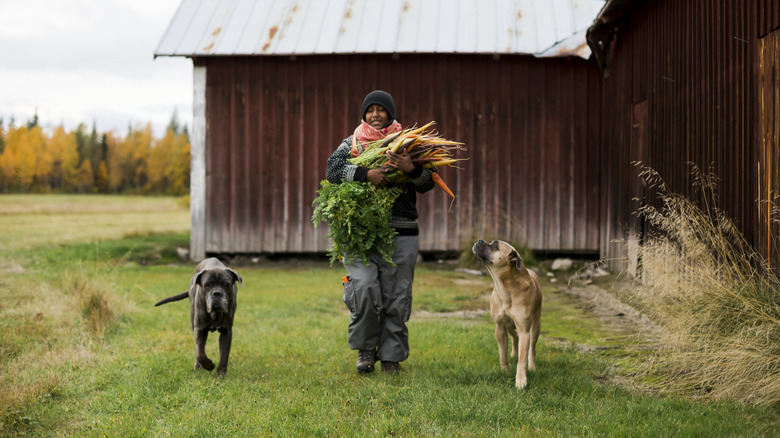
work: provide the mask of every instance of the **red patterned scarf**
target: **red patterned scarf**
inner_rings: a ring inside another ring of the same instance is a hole
[[[395,120],[388,126],[379,130],[375,129],[364,120],[355,130],[352,139],[352,144],[351,153],[352,157],[356,157],[364,151],[362,144],[384,139],[387,135],[402,131],[402,126]]]

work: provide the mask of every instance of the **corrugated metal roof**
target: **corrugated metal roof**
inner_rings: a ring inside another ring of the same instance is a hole
[[[183,0],[155,52],[155,56],[280,55],[396,53],[443,53],[532,54],[536,56],[578,56],[587,58],[591,52],[585,41],[585,32],[604,5],[604,0],[243,0]]]

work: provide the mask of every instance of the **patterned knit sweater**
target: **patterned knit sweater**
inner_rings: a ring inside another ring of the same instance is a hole
[[[409,182],[395,185],[402,188],[402,192],[395,201],[392,208],[392,216],[390,224],[400,235],[418,235],[418,228],[416,220],[418,216],[416,205],[416,193],[424,193],[436,187],[431,175],[431,170],[417,166],[413,171],[408,174]],[[329,182],[335,184],[343,182],[367,182],[368,168],[356,166],[347,161],[351,156],[352,135],[342,141],[340,145],[329,158],[327,163],[326,178]]]

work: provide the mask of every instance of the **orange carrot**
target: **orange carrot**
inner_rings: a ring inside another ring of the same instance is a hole
[[[436,184],[438,186],[454,199],[456,197],[453,193],[444,182],[437,172],[432,172],[432,178],[433,180]]]
[[[445,152],[441,149],[437,149],[439,148],[435,149],[431,149],[428,151],[422,154],[421,157],[428,157],[436,155],[440,153]]]

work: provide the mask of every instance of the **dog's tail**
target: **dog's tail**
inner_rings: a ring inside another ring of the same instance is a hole
[[[189,291],[185,291],[177,295],[166,298],[160,301],[154,305],[156,307],[169,302],[178,301],[187,298],[189,295]]]

